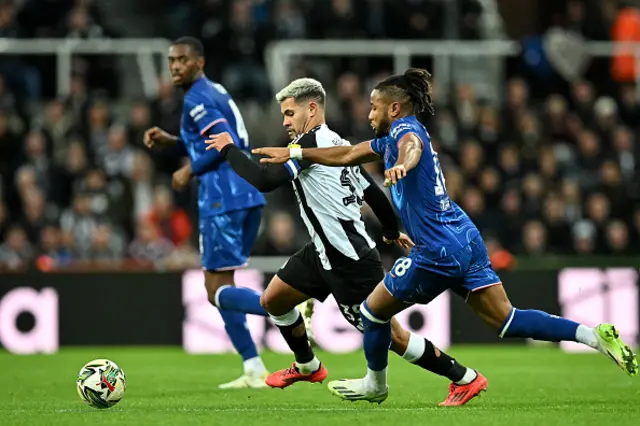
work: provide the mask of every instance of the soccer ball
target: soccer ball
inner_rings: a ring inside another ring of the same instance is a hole
[[[111,361],[106,359],[96,359],[83,366],[78,375],[77,382],[77,391],[82,400],[94,408],[103,409],[110,408],[119,402],[124,395],[126,388],[126,377],[124,372],[118,365]]]

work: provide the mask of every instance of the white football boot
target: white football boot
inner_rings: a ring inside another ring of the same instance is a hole
[[[269,374],[268,372],[263,373],[265,374],[259,376],[246,373],[237,379],[230,382],[219,385],[219,389],[245,389],[250,388],[255,389],[268,388],[265,381]]]

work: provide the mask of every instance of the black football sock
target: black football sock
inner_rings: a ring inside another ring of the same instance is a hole
[[[279,316],[270,315],[276,325],[280,330],[283,337],[294,354],[297,364],[305,364],[311,362],[315,357],[314,352],[309,343],[303,318],[297,309],[286,314]]]
[[[475,371],[469,369],[444,352],[436,348],[430,341],[416,334],[411,333],[408,346],[403,358],[410,362],[438,375],[446,377],[453,382],[460,384],[465,384],[475,379],[476,375]]]

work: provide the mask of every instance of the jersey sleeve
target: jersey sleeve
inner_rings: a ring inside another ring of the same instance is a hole
[[[297,177],[297,171],[294,176],[287,165],[275,164],[262,165],[251,160],[246,154],[233,144],[229,144],[223,148],[220,154],[230,165],[237,174],[261,192],[269,192]]]
[[[292,180],[298,177],[298,175],[301,171],[310,167],[315,164],[307,160],[297,160],[291,159],[285,163],[285,166],[289,172]],[[315,132],[310,132],[304,134],[298,139],[288,145],[289,148],[297,146],[304,149],[307,148],[318,148]]]
[[[412,133],[417,133],[416,129],[412,125],[412,124],[406,121],[402,120],[397,120],[392,123],[389,134],[393,140],[397,143],[406,135]]]
[[[209,133],[213,133],[232,132],[227,120],[222,113],[211,100],[204,96],[199,96],[195,95],[185,97],[184,106],[193,122],[197,126],[201,136],[205,136]]]
[[[383,139],[379,138],[375,138],[368,143],[370,143],[370,147],[373,152],[381,156],[385,155],[384,154],[384,144]]]
[[[400,233],[398,222],[391,203],[381,188],[377,185],[372,177],[362,168],[360,172],[367,183],[364,193],[364,200],[371,208],[373,212],[382,226],[383,236],[389,240],[394,240],[398,238]]]
[[[359,179],[360,183],[361,181],[362,189],[365,190],[374,182],[373,179],[366,171],[362,166],[358,166],[358,171],[361,176],[364,177],[364,181]]]

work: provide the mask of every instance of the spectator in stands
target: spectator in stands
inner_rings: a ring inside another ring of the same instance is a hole
[[[72,242],[72,248],[75,255],[88,251],[90,245],[93,232],[98,227],[98,221],[92,212],[91,207],[91,200],[88,193],[78,192],[74,197],[72,206],[61,213],[60,222],[60,226],[61,230],[69,235],[64,237],[68,239],[70,235]]]
[[[572,229],[573,237],[573,245],[576,254],[583,255],[591,255],[595,253],[597,249],[597,241],[598,237],[596,228],[592,222],[588,220],[581,220],[574,225]]]
[[[24,216],[22,220],[22,226],[30,243],[35,244],[38,242],[40,235],[42,229],[50,222],[52,218],[47,216],[45,199],[41,191],[34,189],[26,195],[23,201],[23,208]]]
[[[136,229],[136,237],[130,245],[128,250],[132,259],[142,262],[150,262],[154,263],[162,261],[170,255],[174,248],[173,244],[167,239],[162,237],[155,225],[146,220],[142,220],[138,222]]]
[[[84,253],[79,258],[96,262],[103,262],[107,264],[120,261],[124,258],[125,250],[124,240],[120,237],[108,223],[100,223],[93,231],[91,237],[89,249]]]
[[[74,123],[73,118],[66,110],[63,100],[54,100],[47,105],[42,122],[41,129],[47,141],[48,151],[56,163],[63,163],[67,152],[70,136]]]
[[[68,207],[71,203],[72,195],[74,191],[79,185],[88,170],[89,166],[84,143],[80,139],[69,138],[67,150],[63,151],[65,157],[58,171],[58,175],[55,178],[55,184],[52,188],[52,200],[62,207]]]
[[[95,99],[88,108],[86,124],[83,122],[82,132],[83,138],[88,144],[88,148],[92,155],[92,161],[97,161],[104,156],[108,148],[108,138],[109,128],[111,124],[111,119],[108,105],[104,99]]]
[[[546,195],[544,199],[542,211],[542,217],[548,236],[549,251],[555,253],[567,253],[570,249],[571,229],[566,220],[565,213],[565,208],[564,201],[559,193],[551,192]]]
[[[500,218],[501,225],[498,231],[500,239],[507,250],[513,252],[517,252],[520,248],[521,243],[520,236],[522,228],[524,224],[524,216],[522,208],[522,200],[521,195],[517,188],[511,188],[506,191],[502,197],[501,204],[502,214]]]
[[[547,230],[541,222],[536,220],[533,220],[526,223],[525,224],[522,232],[523,252],[529,255],[536,256],[544,255],[548,253],[548,235]]]
[[[619,255],[627,255],[631,254],[628,230],[627,226],[621,220],[614,220],[608,224],[605,231],[606,243],[606,248],[604,251],[605,255],[607,253]]]
[[[66,247],[65,247],[61,230],[57,227],[52,225],[46,225],[41,231],[39,238],[39,245],[38,250],[41,256],[45,256],[54,266],[59,267],[69,264],[72,259],[71,251]]]
[[[267,40],[272,38],[271,30],[268,26],[254,22],[250,0],[233,0],[230,6],[229,19],[226,27],[218,35],[218,41],[215,45],[215,50],[206,52],[211,57],[226,58],[228,62],[222,76],[222,82],[226,89],[233,93],[235,99],[255,98],[263,102],[273,99],[268,78],[263,65],[264,51]]]
[[[163,238],[167,239],[175,245],[178,246],[188,243],[192,233],[192,225],[190,220],[185,211],[175,206],[171,190],[166,186],[161,185],[156,187],[154,192],[152,209],[148,214],[148,222],[156,227],[156,232]]]
[[[287,255],[298,250],[301,246],[295,231],[295,226],[291,216],[288,212],[282,211],[271,213],[267,221],[267,225],[266,236],[261,243],[257,244],[256,251],[264,255],[281,256]]]
[[[498,238],[493,233],[488,233],[482,237],[485,241],[491,264],[494,270],[499,271],[513,269],[516,265],[515,257],[509,252],[503,248]]]
[[[152,127],[151,121],[152,119],[150,107],[146,101],[142,100],[137,100],[133,102],[129,111],[129,120],[127,130],[127,134],[128,142],[133,146],[135,146],[143,140],[144,133],[148,128]]]
[[[14,270],[25,268],[33,256],[33,250],[28,241],[26,234],[23,229],[18,226],[12,226],[6,233],[4,241],[0,246],[0,266]]]
[[[142,151],[138,151],[135,153],[131,177],[131,192],[133,200],[133,221],[135,222],[139,219],[146,216],[151,210],[153,206],[153,200],[154,194],[152,164],[148,155]]]
[[[130,177],[132,170],[134,161],[135,153],[128,140],[126,130],[124,126],[117,124],[111,126],[108,133],[108,145],[100,159],[102,169],[105,170],[109,177]]]
[[[278,0],[275,5],[273,13],[273,24],[275,28],[275,36],[280,39],[302,39],[306,38],[307,32],[307,27],[305,15],[295,0]]]

